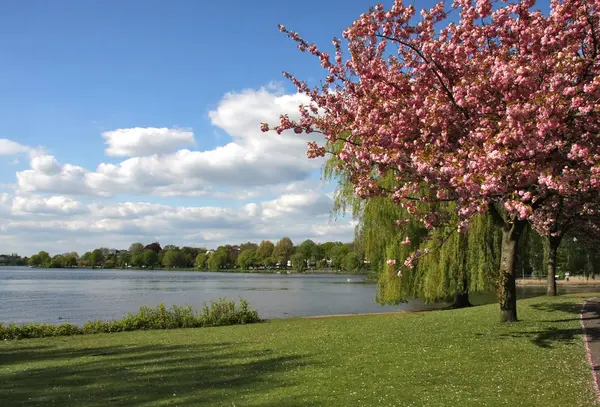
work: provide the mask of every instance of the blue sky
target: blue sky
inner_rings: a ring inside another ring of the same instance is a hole
[[[316,58],[298,51],[294,44],[276,29],[279,23],[298,31],[308,40],[329,48],[332,40],[374,3],[360,0],[309,0],[299,3],[272,0],[216,2],[206,1],[79,0],[29,1],[4,2],[0,19],[0,210],[0,252],[14,251],[28,255],[45,248],[53,253],[75,250],[82,252],[97,247],[126,247],[135,241],[214,247],[220,244],[290,237],[297,243],[308,237],[318,241],[353,239],[353,225],[347,218],[329,223],[332,187],[319,182],[319,162],[306,160],[304,139],[295,135],[273,136],[258,132],[259,121],[276,121],[278,114],[295,108],[304,101],[281,75],[285,69],[315,85],[325,74]],[[418,1],[417,8],[432,7],[434,1]]]
[[[4,119],[0,122],[0,132],[6,137],[16,139],[26,144],[43,144],[76,164],[84,165],[102,158],[103,142],[99,135],[100,131],[139,126],[164,127],[179,126],[192,128],[203,137],[198,137],[199,147],[210,148],[222,142],[215,135],[206,113],[228,92],[249,88],[256,89],[272,81],[283,81],[281,71],[290,70],[304,78],[323,77],[318,61],[297,51],[293,43],[277,31],[276,24],[281,23],[302,31],[309,38],[328,46],[332,37],[341,33],[370,3],[361,1],[306,1],[299,8],[288,2],[262,0],[257,2],[231,1],[224,8],[220,2],[196,1],[59,1],[23,1],[5,3],[0,18],[0,87],[4,96],[0,101]],[[74,139],[81,151],[72,151]]]
[[[164,193],[172,184],[157,192],[154,185],[136,192],[128,188],[98,188],[109,195],[99,197],[96,191],[84,189],[79,179],[57,180],[53,178],[65,176],[65,164],[93,173],[101,163],[117,165],[136,155],[112,156],[106,153],[107,145],[103,133],[119,129],[144,128],[165,128],[192,131],[195,144],[174,147],[163,154],[173,154],[179,149],[210,152],[235,141],[227,124],[217,127],[208,114],[222,106],[226,94],[250,97],[261,89],[282,96],[295,94],[281,74],[285,69],[314,83],[324,76],[318,61],[296,50],[295,45],[276,29],[279,22],[302,33],[306,38],[325,46],[372,4],[361,1],[306,1],[301,4],[269,0],[217,2],[199,1],[24,1],[4,3],[0,22],[0,138],[18,143],[24,150],[16,153],[11,149],[0,156],[0,180],[5,221],[0,237],[0,251],[30,254],[45,248],[56,254],[73,248],[81,252],[99,246],[128,246],[130,242],[158,239],[163,243],[187,244],[213,247],[221,243],[291,236],[295,240],[352,240],[353,230],[347,219],[334,223],[328,222],[332,188],[319,182],[319,163],[302,164],[305,159],[302,143],[293,145],[301,171],[271,163],[268,153],[256,163],[281,174],[281,179],[265,173],[265,184],[246,187],[215,179],[209,189],[227,194],[210,193],[192,196],[179,193]],[[252,172],[251,164],[243,168],[230,168],[234,175]],[[242,212],[239,229],[227,225]],[[27,180],[22,182],[16,173],[29,172]],[[41,171],[33,161],[50,163]],[[136,185],[136,178],[130,174],[126,180]],[[190,215],[189,226],[180,222]],[[219,217],[212,212],[224,211]],[[161,171],[160,166],[149,171]]]

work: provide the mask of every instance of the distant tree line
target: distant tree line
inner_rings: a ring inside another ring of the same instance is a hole
[[[14,253],[10,254],[1,254],[0,257],[0,266],[23,266],[27,265],[28,259],[29,258],[24,257],[20,257],[20,256]]]
[[[29,258],[27,264],[33,267],[62,268],[139,268],[192,269],[212,271],[237,270],[241,271],[290,269],[297,272],[304,272],[308,270],[324,270],[350,272],[363,272],[368,270],[368,263],[363,254],[354,243],[331,242],[317,243],[309,239],[296,246],[288,236],[275,243],[265,239],[260,244],[248,242],[237,245],[223,245],[214,250],[182,246],[167,245],[163,247],[157,242],[146,245],[134,243],[126,250],[117,250],[105,248],[97,248],[80,256],[75,252],[51,256],[47,251],[41,251]]]

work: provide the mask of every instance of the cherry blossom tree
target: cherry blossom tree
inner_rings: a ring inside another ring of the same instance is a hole
[[[416,19],[414,7],[397,0],[388,11],[380,4],[360,17],[342,33],[349,52],[346,59],[342,50],[343,40],[333,39],[333,55],[306,41],[297,33],[280,26],[281,30],[296,42],[299,49],[314,54],[327,71],[323,85],[314,89],[289,73],[284,73],[301,92],[309,96],[312,103],[300,107],[301,119],[294,122],[284,115],[273,129],[280,133],[291,129],[297,133],[319,131],[325,136],[326,144],[309,143],[308,157],[325,156],[327,144],[343,142],[337,154],[342,166],[349,170],[355,193],[361,197],[387,196],[421,218],[427,227],[437,227],[445,221],[437,212],[420,210],[419,201],[455,200],[461,229],[465,229],[474,214],[489,211],[504,229],[500,272],[500,306],[502,321],[517,321],[514,265],[518,239],[528,221],[538,230],[547,231],[554,221],[551,208],[563,198],[571,199],[573,211],[585,212],[585,199],[597,199],[600,186],[600,60],[600,0],[551,0],[551,12],[546,15],[534,8],[536,0],[524,0],[509,4],[504,1],[480,0],[456,0],[447,11],[442,1]],[[396,185],[386,189],[377,181],[389,171],[396,173]],[[458,14],[458,23],[448,23],[449,11]],[[271,127],[264,123],[261,128],[267,132]],[[414,256],[405,263],[412,266]]]

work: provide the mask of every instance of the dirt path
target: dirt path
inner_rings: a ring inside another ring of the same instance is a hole
[[[586,348],[587,358],[592,370],[594,383],[594,388],[598,399],[600,402],[600,384],[598,380],[598,376],[600,372],[600,300],[596,299],[589,299],[584,302],[580,316],[581,322],[585,335],[584,339]]]

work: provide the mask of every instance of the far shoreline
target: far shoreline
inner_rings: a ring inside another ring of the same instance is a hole
[[[600,279],[585,278],[581,276],[576,276],[574,277],[570,277],[569,280],[556,280],[557,286],[600,286]],[[516,286],[546,286],[548,281],[544,278],[542,279],[516,279]]]
[[[322,275],[334,275],[359,276],[368,277],[368,273],[362,272],[323,270],[307,270],[303,272],[295,271],[291,269],[275,269],[269,270],[265,269],[251,270],[230,269],[212,270],[201,270],[193,268],[166,268],[162,267],[146,268],[141,267],[119,268],[87,267],[49,267],[1,265],[0,269],[7,268],[29,269],[42,270],[78,270],[85,271],[89,270],[98,271],[146,271],[151,272],[155,271],[174,272],[216,273],[237,274],[256,274],[305,275],[317,274]]]

